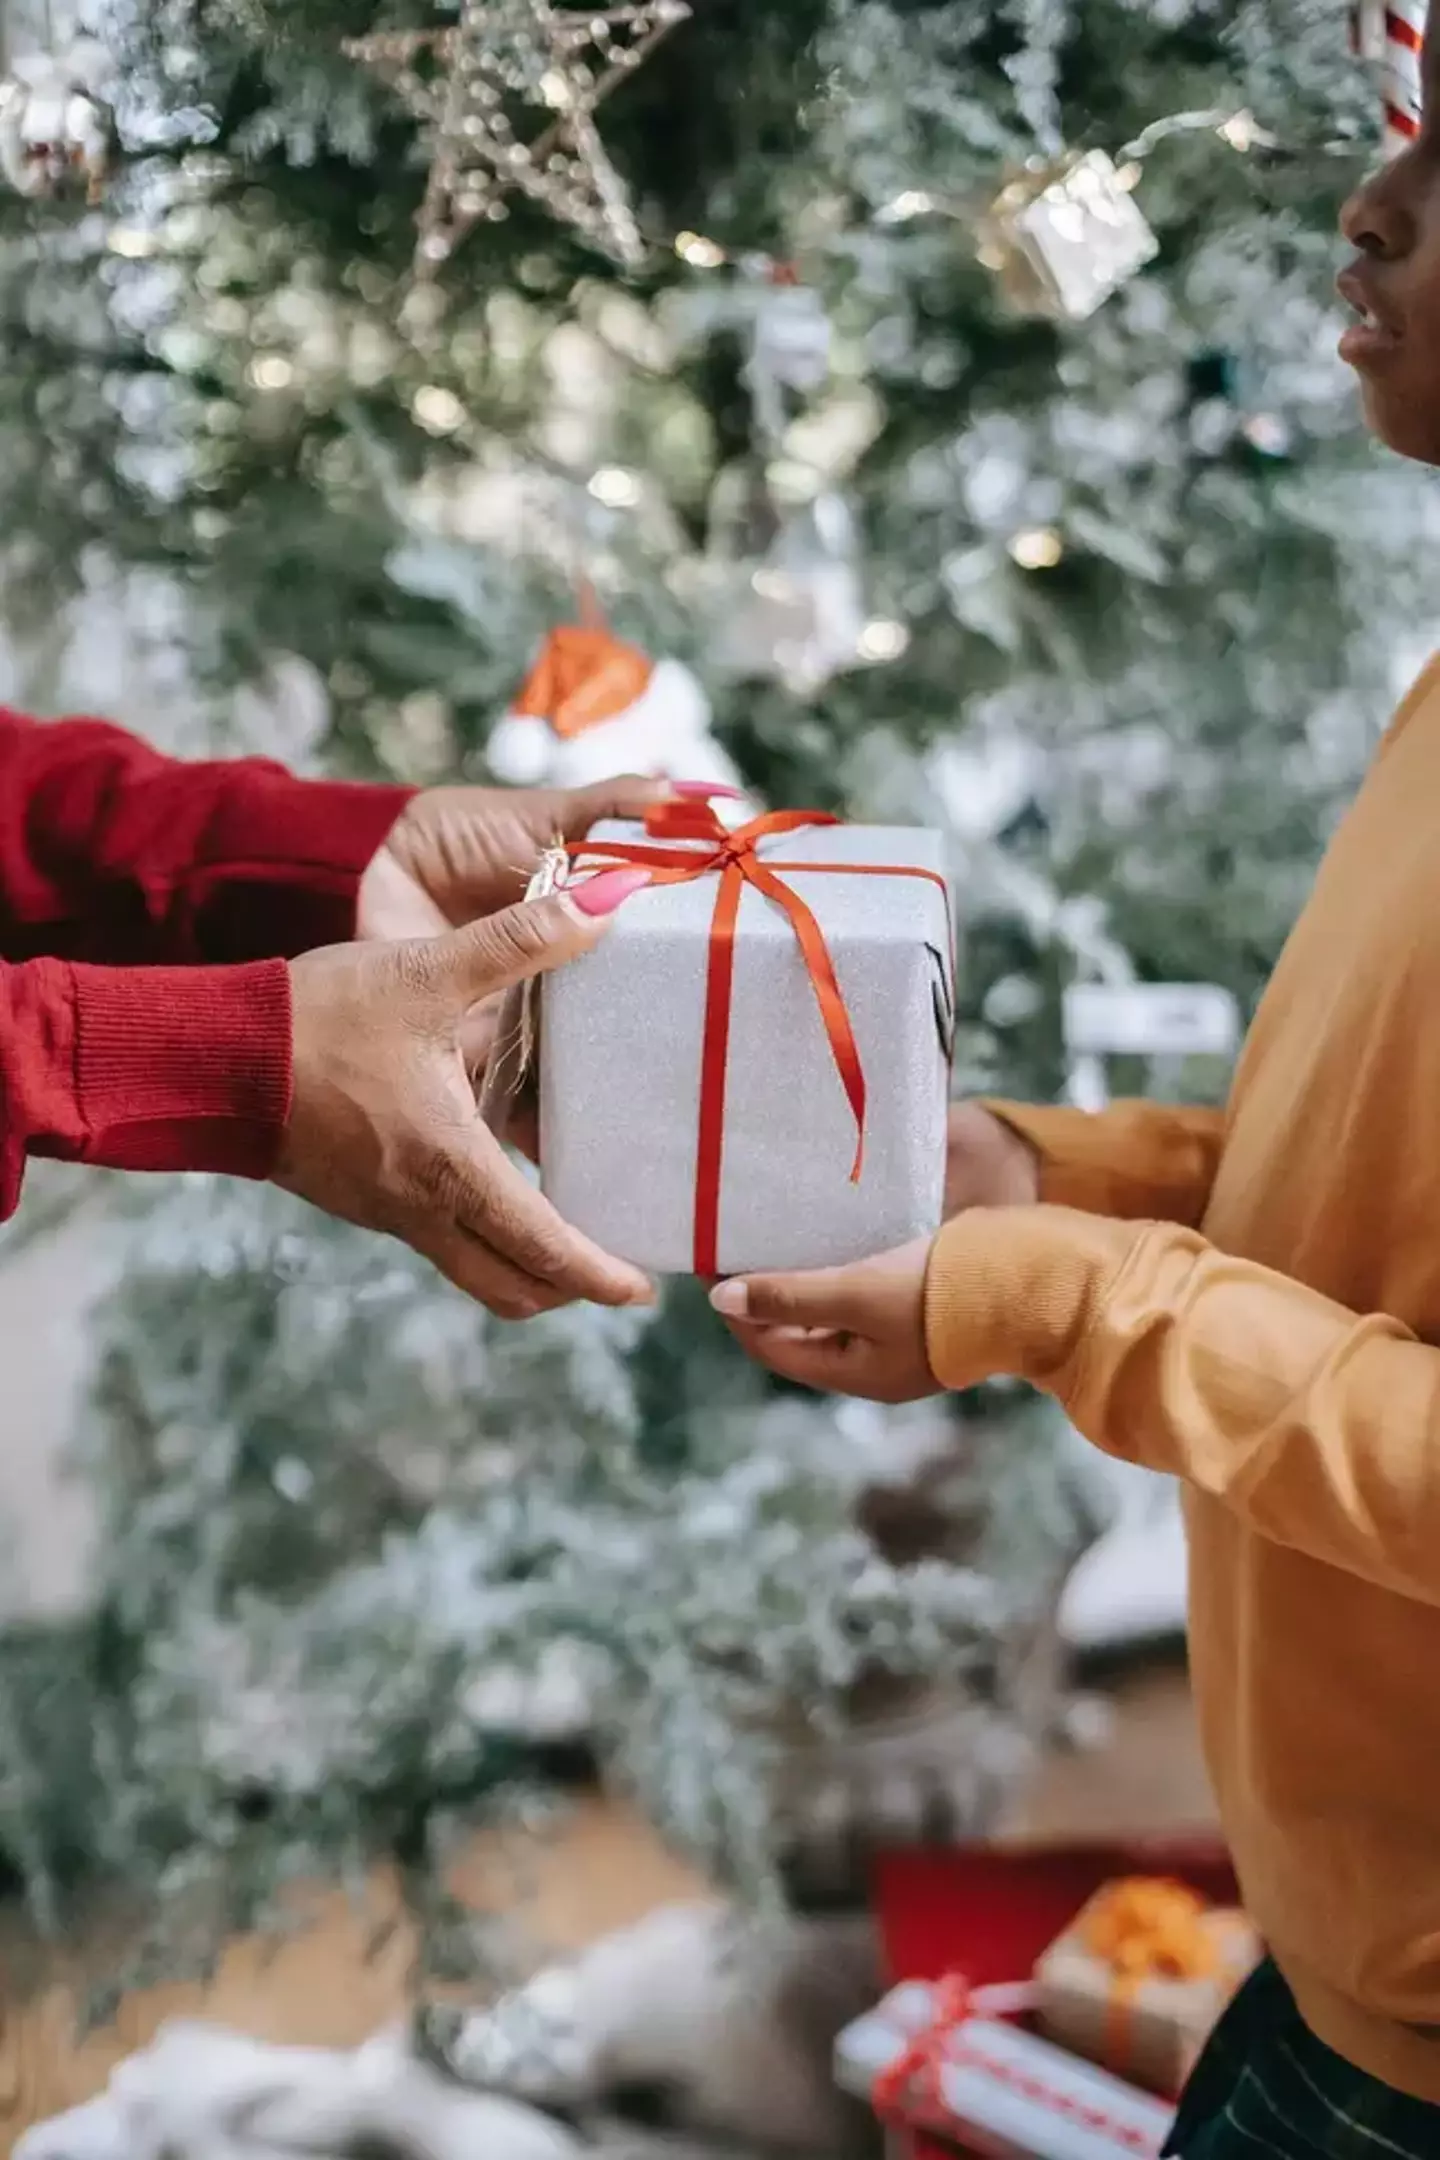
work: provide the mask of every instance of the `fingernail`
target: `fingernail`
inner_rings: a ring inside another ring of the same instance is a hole
[[[569,888],[567,897],[582,914],[592,918],[604,917],[616,911],[630,898],[651,883],[653,873],[648,869],[636,867],[621,867],[594,875]]]
[[[743,1281],[733,1280],[719,1284],[711,1293],[710,1302],[715,1312],[728,1319],[745,1319],[749,1309],[748,1287]]]
[[[679,781],[672,783],[671,791],[676,796],[688,799],[700,799],[713,798],[739,801],[745,799],[745,791],[739,787],[702,781]]]

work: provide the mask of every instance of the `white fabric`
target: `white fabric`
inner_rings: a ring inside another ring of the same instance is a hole
[[[456,2079],[416,2058],[404,2033],[382,2033],[355,2051],[272,2046],[203,2022],[171,2022],[150,2046],[120,2064],[103,2096],[22,2135],[11,2160],[379,2160],[652,2160],[755,2160],[760,2153],[846,2160],[848,2115],[831,2081],[831,2051],[836,2033],[876,1992],[873,1944],[863,1923],[858,1955],[840,1924],[761,1926],[717,1907],[666,1907],[468,2020],[448,2053]],[[639,2087],[665,2094],[667,2129],[648,2134],[613,2119],[617,2096]],[[546,2105],[583,2118],[583,2136],[541,2110]]]
[[[468,2092],[412,2058],[398,2039],[385,2036],[351,2052],[269,2046],[217,2027],[184,2021],[164,2027],[151,2047],[121,2063],[102,2098],[27,2132],[14,2149],[13,2160],[295,2160],[321,2154],[342,2160],[350,2153],[392,2144],[398,2160],[564,2160],[573,2160],[584,2149],[571,2131],[516,2101]]]

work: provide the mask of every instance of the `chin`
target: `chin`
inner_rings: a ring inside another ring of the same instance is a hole
[[[1440,467],[1440,404],[1437,400],[1437,383],[1433,380],[1424,386],[1424,396],[1408,395],[1399,385],[1371,382],[1364,383],[1364,408],[1369,429],[1383,445],[1398,455],[1414,461]]]

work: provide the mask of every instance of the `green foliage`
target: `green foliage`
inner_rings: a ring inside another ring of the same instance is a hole
[[[44,621],[107,560],[157,570],[184,594],[183,641],[216,712],[280,652],[312,667],[330,698],[329,761],[345,771],[482,775],[485,737],[541,634],[591,576],[618,628],[701,669],[725,740],[769,800],[952,822],[967,931],[958,1080],[1050,1095],[1064,1083],[1057,993],[1080,970],[1216,980],[1253,999],[1428,603],[1426,497],[1366,449],[1332,342],[1333,216],[1374,135],[1370,100],[1327,0],[708,0],[601,114],[655,252],[632,281],[524,205],[468,243],[430,296],[407,283],[424,154],[383,90],[339,56],[342,37],[425,11],[337,0],[111,0],[100,25],[124,62],[130,164],[103,216],[5,210],[0,228],[0,518],[11,612]],[[102,1744],[60,1760],[29,1648],[0,1707],[0,1833],[46,1898],[83,1847],[176,1910],[206,1876],[227,1922],[263,1908],[294,1868],[398,1855],[419,1895],[452,1828],[524,1783],[526,1724],[485,1697],[497,1671],[579,1678],[603,1750],[673,1833],[757,1886],[774,1856],[766,1732],[797,1701],[834,1715],[857,1676],[947,1671],[1008,1731],[1003,1649],[1041,1624],[1077,1526],[1049,1425],[986,1457],[985,1533],[963,1567],[888,1568],[852,1528],[853,1492],[902,1438],[899,1425],[771,1393],[683,1290],[648,1329],[586,1313],[506,1334],[406,1260],[257,1192],[166,1192],[138,1229],[100,1323],[104,1362],[87,1444],[106,1516],[93,1629],[67,1649]],[[715,635],[742,597],[715,490],[759,463],[743,369],[755,288],[740,269],[694,270],[667,241],[682,232],[793,257],[824,294],[837,332],[831,383],[791,431],[784,462],[848,493],[862,524],[870,608],[908,632],[904,653],[795,698],[759,646],[746,666],[721,665]],[[1071,142],[1121,152],[1160,120],[1211,111],[1148,150],[1138,196],[1161,241],[1160,260],[1083,326],[1014,321],[968,230],[1009,164]],[[1236,149],[1212,121],[1249,107],[1279,146]],[[606,467],[632,475],[634,503],[607,508],[590,483]],[[1023,567],[1034,533],[1053,538],[1051,568]]]

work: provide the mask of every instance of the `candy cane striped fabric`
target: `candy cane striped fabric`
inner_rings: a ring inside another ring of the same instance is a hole
[[[1379,70],[1382,88],[1386,155],[1394,156],[1414,140],[1419,131],[1421,112],[1421,57],[1428,7],[1426,0],[1371,0],[1357,0],[1352,10],[1352,43],[1359,57]]]

